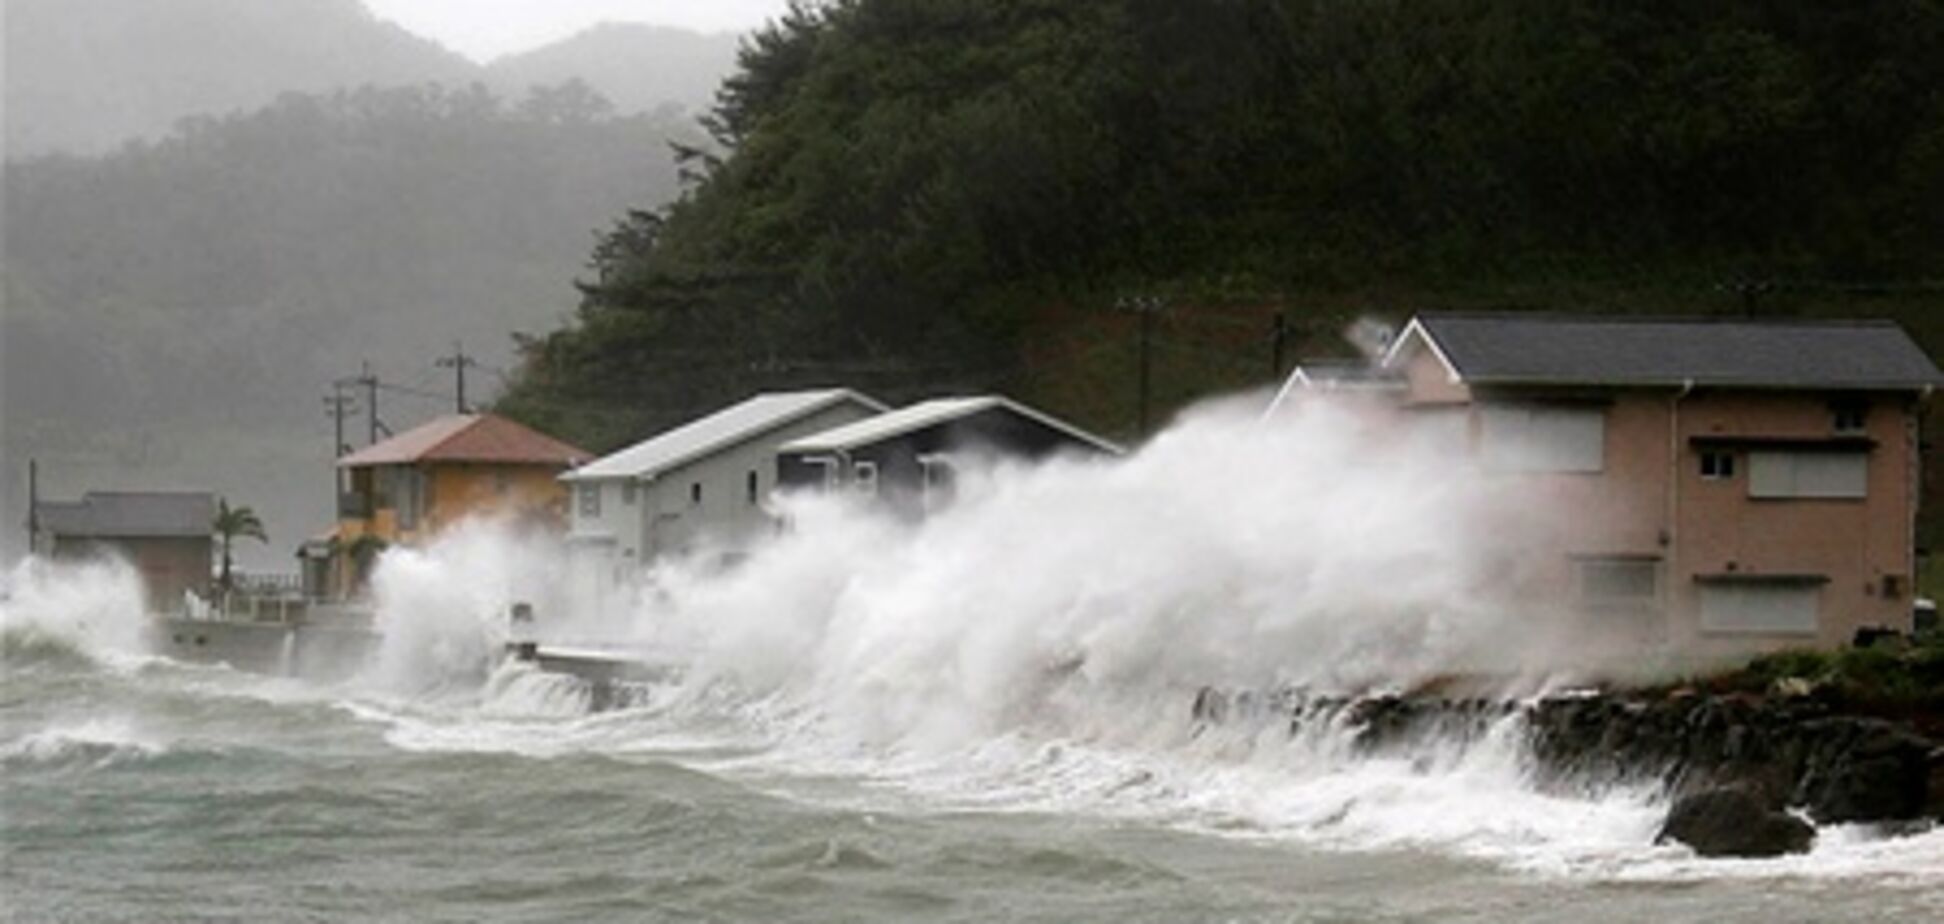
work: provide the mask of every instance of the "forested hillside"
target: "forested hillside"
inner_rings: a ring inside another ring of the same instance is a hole
[[[1944,330],[1925,312],[1944,305],[1944,11],[1932,0],[1813,4],[1726,0],[1607,3],[1590,0],[1103,0],[842,0],[777,22],[745,50],[711,123],[727,157],[690,159],[708,178],[673,208],[632,212],[597,245],[574,322],[529,346],[521,378],[502,406],[600,448],[761,387],[841,380],[898,398],[957,387],[1002,388],[1123,434],[1135,419],[1132,303],[1158,304],[1154,382],[1164,405],[1270,378],[1270,317],[1286,312],[1296,335],[1289,352],[1344,350],[1337,333],[1356,316],[1446,307],[1675,312],[1701,311],[1897,315],[1942,349]]]
[[[358,374],[365,359],[386,382],[411,390],[382,392],[380,418],[397,430],[451,408],[452,379],[433,363],[459,340],[485,364],[473,370],[473,399],[487,398],[512,360],[510,333],[556,327],[575,305],[574,278],[598,229],[626,204],[668,202],[678,187],[668,142],[705,143],[690,120],[653,116],[618,117],[583,84],[568,84],[505,101],[481,89],[411,88],[287,96],[253,114],[189,120],[162,142],[126,146],[103,158],[52,157],[7,164],[3,419],[9,491],[24,491],[24,459],[41,458],[45,488],[57,494],[92,487],[202,487],[232,492],[266,516],[280,567],[301,534],[329,522],[331,426],[321,401],[333,379]],[[367,433],[362,406],[349,431],[359,445]]]

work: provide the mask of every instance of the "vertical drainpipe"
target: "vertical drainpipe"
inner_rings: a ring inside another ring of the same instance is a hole
[[[1671,628],[1675,613],[1675,582],[1679,550],[1680,478],[1681,472],[1680,405],[1695,389],[1695,379],[1686,378],[1670,402],[1669,439],[1669,461],[1666,506],[1667,518],[1665,532],[1667,543],[1667,551],[1664,578],[1662,582],[1663,621]]]
[[[1906,437],[1909,448],[1909,460],[1906,466],[1906,476],[1909,482],[1907,493],[1908,513],[1908,541],[1906,545],[1906,569],[1909,605],[1905,607],[1913,629],[1916,609],[1915,602],[1920,595],[1918,588],[1919,578],[1917,552],[1918,514],[1921,508],[1923,485],[1923,426],[1924,414],[1932,401],[1935,385],[1925,385],[1921,390],[1917,404],[1912,410]]]

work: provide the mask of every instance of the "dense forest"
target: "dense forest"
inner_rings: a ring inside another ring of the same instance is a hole
[[[844,381],[898,399],[956,388],[1001,388],[1122,435],[1134,422],[1134,305],[1155,307],[1154,382],[1163,405],[1271,379],[1273,316],[1289,319],[1289,355],[1347,350],[1339,334],[1354,318],[1430,308],[1543,308],[1576,311],[1809,313],[1900,316],[1934,349],[1944,349],[1944,328],[1927,313],[1944,302],[1944,8],[1932,0],[1810,4],[1759,0],[1217,0],[1188,4],[1167,0],[843,0],[798,8],[748,41],[707,122],[720,152],[683,151],[684,168],[700,180],[672,207],[629,211],[596,245],[571,324],[524,344],[525,362],[502,407],[602,449],[761,387]]]

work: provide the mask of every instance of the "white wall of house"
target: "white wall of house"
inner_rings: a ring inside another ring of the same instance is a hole
[[[776,450],[784,443],[873,416],[870,410],[845,402],[662,473],[643,486],[639,550],[644,559],[711,549],[726,552],[741,552],[774,533],[776,526],[764,508],[777,479]]]
[[[873,410],[845,401],[641,480],[618,478],[595,479],[573,482],[570,539],[581,558],[600,561],[579,566],[621,574],[638,568],[657,557],[712,549],[725,552],[743,551],[776,528],[763,509],[776,484],[776,450],[781,444],[872,416]]]

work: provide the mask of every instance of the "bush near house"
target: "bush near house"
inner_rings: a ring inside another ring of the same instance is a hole
[[[1756,657],[1740,667],[1696,679],[1685,686],[1717,694],[1810,695],[1840,711],[1908,720],[1928,734],[1944,733],[1944,633],[1931,632],[1913,641],[1889,639],[1867,646],[1846,648],[1834,651],[1789,650]]]

